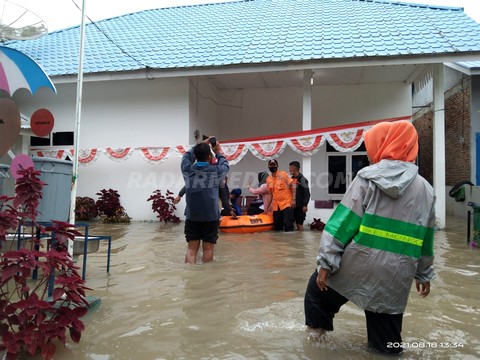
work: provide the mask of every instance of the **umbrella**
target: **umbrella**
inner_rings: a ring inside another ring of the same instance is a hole
[[[55,87],[48,76],[40,66],[32,58],[17,50],[3,46],[0,46],[0,89],[5,91],[12,95],[18,89],[23,88],[28,89],[33,96],[40,87],[49,87],[56,95],[56,91]]]

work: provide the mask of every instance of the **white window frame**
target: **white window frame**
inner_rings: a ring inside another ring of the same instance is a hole
[[[353,175],[352,162],[353,156],[367,156],[367,151],[355,151],[353,152],[327,152],[327,168],[330,162],[329,159],[332,156],[339,157],[341,156],[346,158],[346,172],[345,176],[346,186],[347,190],[353,180]],[[330,199],[335,200],[341,200],[345,193],[330,193],[329,185],[327,187],[327,192]],[[330,169],[328,167],[329,178],[329,182],[332,177]]]

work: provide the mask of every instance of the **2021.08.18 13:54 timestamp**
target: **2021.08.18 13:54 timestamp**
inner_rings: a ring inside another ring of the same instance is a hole
[[[387,348],[463,348],[465,344],[456,342],[428,342],[421,341],[417,342],[387,342]]]

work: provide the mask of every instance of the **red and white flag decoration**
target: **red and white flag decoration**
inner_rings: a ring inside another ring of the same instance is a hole
[[[68,154],[64,149],[43,149],[41,150],[32,150],[31,153],[32,156],[42,157],[58,159],[64,160]]]
[[[183,145],[179,145],[174,148],[174,150],[181,156],[183,156],[186,152],[187,151]]]
[[[289,146],[292,150],[305,156],[310,156],[316,153],[325,142],[325,137],[322,135],[314,135],[310,136],[287,139],[286,141]]]
[[[245,144],[223,144],[221,145],[222,151],[226,159],[228,160],[230,165],[234,165],[244,158],[243,157],[247,154],[248,148]]]
[[[98,158],[99,153],[98,149],[93,148],[95,149],[79,149],[78,156],[78,163],[84,165],[89,165],[94,163]],[[73,156],[74,151],[72,150],[71,152]]]
[[[140,151],[140,153],[145,160],[150,163],[155,164],[159,164],[161,163],[169,157],[170,153],[170,147],[142,147],[137,149],[141,150]]]
[[[357,129],[345,129],[334,132],[328,133],[326,134],[326,138],[330,145],[338,151],[343,152],[352,152],[356,150],[363,142],[363,136],[364,128],[359,128]]]
[[[276,140],[278,141],[273,141],[253,143],[249,144],[248,146],[251,152],[258,158],[262,160],[272,159],[277,157],[285,150],[286,142],[282,140]]]
[[[385,121],[411,120],[411,116],[400,117],[338,126],[269,136],[228,141],[221,144],[223,154],[232,166],[242,160],[248,151],[261,160],[266,160],[276,158],[282,153],[287,145],[294,151],[305,156],[311,156],[317,152],[326,141],[339,152],[352,152],[359,148],[363,141],[363,135],[365,131],[377,123]],[[94,163],[101,152],[114,161],[126,161],[134,151],[139,151],[146,161],[153,164],[159,164],[166,160],[172,151],[176,152],[178,156],[183,156],[192,145],[180,145],[173,147],[151,147],[125,148],[85,149],[79,150],[78,163],[85,165]],[[45,157],[64,159],[74,154],[72,149],[62,149],[46,147],[31,149],[32,156]]]
[[[128,159],[131,155],[133,152],[133,148],[128,147],[126,148],[115,148],[117,149],[110,148],[106,148],[104,151],[105,155],[106,155],[111,159],[117,161],[124,161]]]

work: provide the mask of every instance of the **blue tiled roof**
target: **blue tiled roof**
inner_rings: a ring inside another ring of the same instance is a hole
[[[122,72],[149,68],[166,70],[171,69],[214,68],[239,65],[247,66],[252,64],[318,62],[345,59],[359,59],[470,53],[480,55],[480,25],[466,15],[462,8],[440,7],[379,0],[245,0],[230,2],[147,10],[87,24],[86,29],[84,61],[84,73]],[[24,52],[39,62],[50,76],[77,74],[80,33],[80,27],[76,26],[51,33],[38,39],[10,42],[6,45]]]

